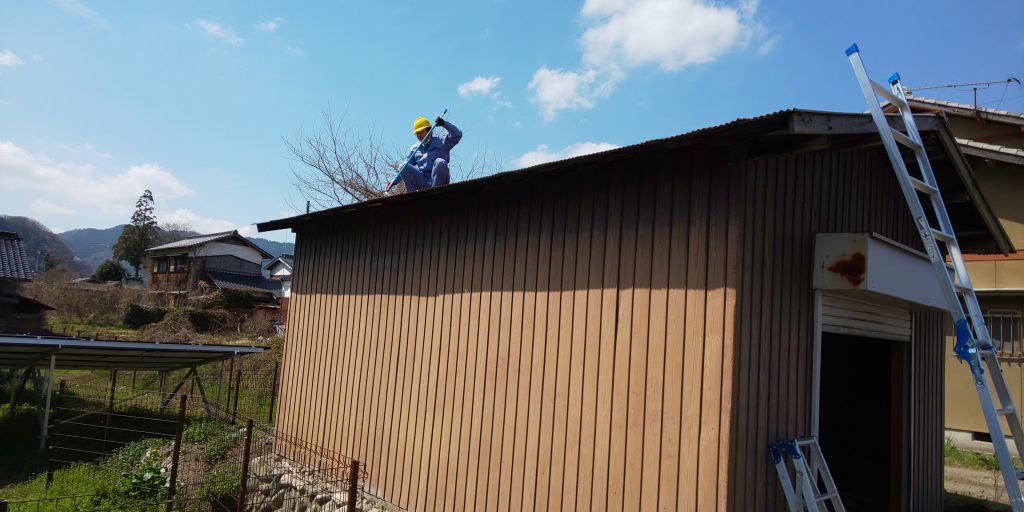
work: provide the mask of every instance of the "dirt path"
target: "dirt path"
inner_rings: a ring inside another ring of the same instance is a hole
[[[958,495],[954,496],[947,495],[947,510],[980,511],[1010,510],[1001,476],[998,471],[975,469],[946,465],[945,470],[945,489],[947,493]],[[972,498],[988,503],[969,503],[975,500],[966,499],[961,502],[957,497]]]

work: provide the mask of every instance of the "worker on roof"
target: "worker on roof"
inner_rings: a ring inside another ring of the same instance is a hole
[[[426,118],[418,117],[414,122],[414,133],[420,142],[413,146],[409,152],[414,152],[411,160],[401,174],[407,192],[449,184],[450,180],[449,166],[451,149],[458,144],[462,137],[462,132],[452,124],[439,117],[435,120],[435,125],[445,129],[445,133],[434,135],[431,124]]]

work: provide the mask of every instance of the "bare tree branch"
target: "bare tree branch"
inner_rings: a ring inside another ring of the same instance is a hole
[[[398,184],[389,192],[385,192],[385,186],[408,156],[408,152],[386,146],[380,134],[371,127],[357,133],[345,124],[345,114],[337,115],[328,108],[322,112],[321,126],[314,124],[310,133],[298,132],[293,139],[283,139],[290,156],[293,184],[304,199],[317,210],[368,200],[404,192],[404,184]],[[467,168],[463,166],[455,153],[450,164],[453,182],[493,173],[501,164],[486,150],[475,152]]]

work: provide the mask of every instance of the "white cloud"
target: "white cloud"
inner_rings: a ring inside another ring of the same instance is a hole
[[[12,142],[0,139],[0,191],[7,193],[30,193],[43,196],[39,198],[69,207],[76,206],[80,210],[87,210],[122,216],[130,215],[136,199],[146,189],[152,190],[158,201],[190,196],[193,192],[169,171],[154,163],[138,164],[122,170],[98,169],[90,164],[79,164],[55,161],[44,156],[34,154]]]
[[[156,213],[157,217],[161,223],[166,224],[174,223],[187,225],[197,232],[205,234],[226,231],[237,230],[244,236],[251,236],[257,233],[253,225],[239,225],[227,220],[205,217],[195,212],[185,208],[178,208],[172,211],[164,211],[158,210]]]
[[[536,71],[527,89],[534,93],[532,101],[540,106],[543,117],[546,121],[552,121],[559,110],[572,109],[588,109],[593,107],[595,97],[608,95],[617,80],[591,69],[581,72],[567,71],[542,67]]]
[[[99,26],[105,27],[109,24],[105,19],[80,1],[76,0],[52,0],[56,5],[66,12],[74,16]]]
[[[5,51],[0,51],[0,67],[11,67],[23,64],[23,62],[17,55],[12,52],[8,50],[3,50]]]
[[[529,86],[534,93],[533,101],[540,106],[544,119],[550,121],[558,111],[593,107],[596,99],[609,95],[620,80],[625,79],[630,69],[645,66],[656,66],[664,71],[677,71],[688,66],[712,62],[729,52],[744,48],[761,28],[753,19],[757,8],[757,0],[743,0],[735,7],[702,0],[586,0],[580,12],[586,28],[579,40],[582,50],[581,69],[577,71],[552,70],[546,67],[539,68]]]
[[[261,21],[254,24],[254,29],[258,31],[268,32],[272,33],[276,31],[284,21],[284,19],[280,17],[275,17],[275,18],[268,20]]]
[[[552,151],[546,144],[538,145],[535,150],[526,153],[515,160],[515,165],[519,168],[523,168],[563,159],[615,149],[620,146],[605,142],[590,142],[589,141],[569,145],[557,151]]]
[[[288,45],[286,49],[289,54],[296,56],[300,56],[300,57],[305,55],[304,51],[301,48]]]
[[[627,68],[653,64],[667,71],[675,71],[687,65],[709,63],[745,42],[749,38],[750,28],[743,21],[738,8],[703,3],[698,0],[637,0],[630,2],[614,2],[607,0],[588,0],[581,12],[596,23],[586,30],[581,38],[584,63],[598,68],[611,67]]]
[[[765,39],[759,46],[755,53],[756,56],[764,56],[769,54],[776,46],[781,39],[781,35],[776,34]]]
[[[195,22],[210,36],[219,39],[230,45],[238,46],[244,42],[231,30],[214,21],[198,18]]]
[[[76,211],[68,207],[49,200],[37,198],[30,203],[29,210],[35,213],[42,214],[72,215],[76,213]]]
[[[457,91],[460,96],[467,97],[474,94],[483,95],[489,95],[496,90],[501,78],[496,76],[486,77],[476,75],[473,79],[458,86]]]

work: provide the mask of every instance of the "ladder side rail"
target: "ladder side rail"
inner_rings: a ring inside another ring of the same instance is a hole
[[[778,474],[788,509],[792,512],[801,512],[802,504],[797,497],[795,488],[789,474],[789,469],[785,461],[784,449],[780,443],[771,445],[769,449],[770,456]]]
[[[896,104],[904,121],[904,126],[909,137],[921,147],[920,151],[914,151],[920,169],[925,182],[935,188],[936,192],[931,198],[932,207],[942,231],[953,236],[952,242],[946,242],[958,284],[965,288],[971,289],[970,295],[964,293],[964,302],[971,320],[971,326],[976,339],[987,343],[991,343],[989,332],[984,317],[974,293],[969,274],[966,268],[955,232],[944,203],[931,165],[924,147],[923,139],[917,127],[912,111],[909,106],[905,109]],[[905,105],[909,105],[898,74],[893,74],[889,81],[892,92]]]
[[[948,272],[935,240],[931,232],[931,228],[914,188],[909,180],[910,176],[884,114],[882,112],[858,52],[849,55],[860,86],[868,105],[869,110],[891,162],[896,168],[897,179],[905,200],[910,208],[918,230],[928,254],[934,271],[939,279],[951,285],[940,288],[955,322],[966,319],[960,301],[949,280]]]
[[[989,374],[992,381],[992,386],[996,389],[1002,411],[996,414],[1005,416],[1018,455],[1024,454],[1024,427],[1021,423],[1019,411],[1016,407],[1010,394],[996,354],[991,351],[986,351],[982,356],[989,369]],[[1020,471],[1017,479],[1021,477]]]
[[[883,114],[859,54],[859,49],[854,45],[848,49],[847,53],[887,153],[894,167],[905,199],[911,211],[930,260],[956,326],[958,340],[964,340],[967,345],[965,350],[975,381],[975,385],[992,439],[1005,440],[1001,423],[989,387],[982,370],[982,357],[975,348],[974,337],[953,282],[950,278],[944,261],[923,208],[910,180],[910,176],[889,125]],[[1015,512],[1024,512],[1024,498],[1021,494],[1017,473],[1006,442],[993,443],[1000,466],[1009,500]],[[958,245],[950,244],[951,253],[963,264]],[[934,208],[945,214],[943,203],[936,204],[932,195]],[[944,219],[949,226],[948,215],[939,215],[940,223]],[[969,300],[965,300],[968,304],[968,309],[972,307]],[[911,116],[909,124],[914,125]],[[998,360],[994,364],[998,369]],[[919,159],[923,156],[916,153]]]

